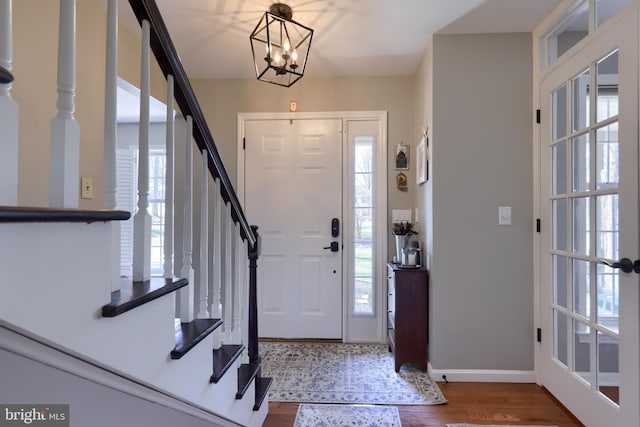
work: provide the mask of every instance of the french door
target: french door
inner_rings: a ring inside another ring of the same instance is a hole
[[[542,219],[540,316],[542,325],[541,359],[538,367],[539,381],[587,426],[639,426],[639,392],[639,276],[633,268],[633,261],[640,258],[638,219],[638,33],[637,12],[626,14],[593,36],[593,40],[574,55],[557,66],[542,79],[540,90],[542,112],[541,133],[541,175],[540,202]]]

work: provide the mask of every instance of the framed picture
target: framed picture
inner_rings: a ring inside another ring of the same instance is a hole
[[[398,144],[396,147],[395,166],[395,170],[409,170],[409,146]]]
[[[428,180],[429,158],[429,141],[428,136],[423,136],[419,142],[417,146],[416,153],[416,169],[417,183],[422,184]]]

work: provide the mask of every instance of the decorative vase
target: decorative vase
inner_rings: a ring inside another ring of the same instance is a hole
[[[395,236],[396,246],[396,251],[395,262],[399,264],[402,262],[402,251],[406,244],[409,236],[407,235],[393,235]]]

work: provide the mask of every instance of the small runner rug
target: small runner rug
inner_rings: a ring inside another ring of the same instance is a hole
[[[296,427],[401,427],[398,407],[362,405],[337,405],[315,404],[301,404],[298,409],[294,425]]]
[[[262,358],[262,376],[274,378],[269,393],[269,400],[279,402],[380,404],[385,405],[430,405],[446,403],[446,400],[436,383],[429,378],[428,374],[411,365],[405,364],[399,373],[395,373],[393,357],[385,344],[286,343],[265,342],[260,344],[260,354]]]

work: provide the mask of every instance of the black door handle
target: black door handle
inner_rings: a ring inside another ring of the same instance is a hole
[[[338,252],[339,250],[339,243],[337,242],[331,242],[330,246],[322,248],[325,249],[330,249],[332,253],[333,252]]]
[[[603,260],[599,260],[600,263],[616,269],[621,269],[625,273],[630,273],[633,271],[640,274],[640,260],[632,261],[628,258],[623,258],[618,262],[613,262],[613,263]]]

